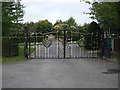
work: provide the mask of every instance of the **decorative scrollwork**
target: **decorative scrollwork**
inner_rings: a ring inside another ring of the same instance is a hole
[[[44,39],[43,41],[43,45],[47,48],[52,44],[52,41],[48,39]]]
[[[65,48],[64,45],[62,44],[65,44],[60,41],[59,44],[58,53],[59,51],[59,56],[62,57],[64,56],[64,48],[66,49],[66,53],[65,51],[66,55],[66,56],[70,56],[71,48],[70,44],[66,41],[66,43]]]
[[[84,45],[84,41],[83,40],[79,40],[78,43],[79,47],[83,47]]]

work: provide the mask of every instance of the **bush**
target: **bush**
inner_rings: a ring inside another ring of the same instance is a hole
[[[17,56],[18,54],[18,48],[19,50],[18,45],[17,41],[19,41],[15,38],[9,38],[3,37],[2,40],[2,56],[7,57],[13,56]]]
[[[31,42],[42,42],[44,38],[44,36],[32,36],[28,38],[28,41]]]
[[[2,56],[8,57],[7,56],[9,57],[10,56],[9,47],[10,49],[9,44],[9,39],[5,38],[3,38],[2,41]]]
[[[72,41],[79,41],[80,37],[80,33],[79,32],[77,33],[71,33],[72,35]]]
[[[99,36],[100,28],[98,24],[97,23],[93,21],[94,22],[91,22],[87,29],[87,33],[89,33],[85,35],[85,48],[87,49],[89,49],[92,50],[90,49],[94,50],[98,49],[98,44],[99,40],[98,42],[99,38],[98,40]]]

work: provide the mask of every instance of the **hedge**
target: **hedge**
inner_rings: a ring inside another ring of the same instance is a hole
[[[3,37],[2,40],[2,56],[7,57],[14,56],[18,56],[18,48],[19,50],[18,45],[17,41],[19,41],[15,38],[9,38]]]

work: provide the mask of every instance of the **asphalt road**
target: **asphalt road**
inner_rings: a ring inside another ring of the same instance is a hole
[[[2,66],[2,71],[3,69],[2,76],[2,84],[3,88],[117,88],[118,86],[118,74],[105,74],[101,72],[107,72],[109,68],[110,69],[117,69],[117,65],[118,66],[116,62],[110,62],[105,60],[97,59],[56,59],[30,59],[32,60],[28,60],[20,62],[4,64]]]

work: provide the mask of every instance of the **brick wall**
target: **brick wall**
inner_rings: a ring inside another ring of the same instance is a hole
[[[116,52],[120,52],[120,39],[114,39],[114,51]]]

